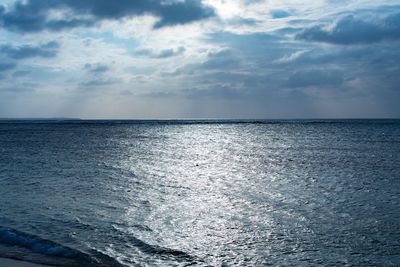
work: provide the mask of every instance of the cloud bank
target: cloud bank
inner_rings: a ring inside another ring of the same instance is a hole
[[[0,117],[33,117],[132,118],[309,118],[400,117],[400,45],[400,2],[391,0],[372,1],[360,0],[333,1],[295,0],[270,1],[264,0],[161,0],[118,0],[114,1],[98,0],[5,0],[0,7]]]
[[[368,44],[380,42],[386,40],[394,41],[396,40],[400,40],[400,13],[395,13],[397,14],[390,15],[382,19],[378,19],[370,18],[369,20],[358,18],[353,15],[348,15],[343,17],[329,29],[323,26],[316,26],[306,29],[297,35],[296,38],[301,40],[330,43],[342,45],[363,44]]]
[[[49,58],[56,57],[59,47],[58,43],[54,41],[36,46],[28,45],[24,45],[15,47],[10,45],[4,45],[0,46],[0,54],[10,58],[18,60],[27,58],[38,57]]]
[[[17,1],[8,9],[0,6],[0,26],[6,29],[21,32],[57,31],[79,27],[87,27],[95,25],[104,20],[119,20],[130,17],[148,15],[152,15],[160,18],[153,27],[158,28],[189,23],[211,17],[214,13],[213,9],[204,5],[198,0],[174,1],[142,0],[131,1],[129,0],[118,0],[114,1],[102,0],[60,0],[56,1],[42,0],[30,0],[26,1]],[[58,16],[51,15],[58,12]]]

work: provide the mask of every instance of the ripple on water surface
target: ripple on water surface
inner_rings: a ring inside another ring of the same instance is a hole
[[[4,256],[63,266],[189,266],[264,266],[268,265],[295,266],[325,265],[400,266],[400,164],[400,120],[364,121],[252,121],[150,122],[108,121],[104,122],[40,123],[18,122],[0,123],[0,256]]]

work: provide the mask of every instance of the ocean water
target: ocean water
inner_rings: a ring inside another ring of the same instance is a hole
[[[0,126],[0,256],[9,257],[58,266],[344,266],[400,266],[400,120],[331,120],[301,121],[1,121]]]

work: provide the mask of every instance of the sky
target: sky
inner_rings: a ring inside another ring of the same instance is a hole
[[[96,119],[269,119],[292,118],[400,118],[400,0],[381,1],[349,0],[199,0],[84,0],[2,0],[0,4],[0,117],[12,118],[31,117],[66,117]]]

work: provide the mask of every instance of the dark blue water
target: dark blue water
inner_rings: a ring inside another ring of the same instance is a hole
[[[59,266],[316,266],[400,266],[400,120],[325,121],[68,121],[4,121],[0,123],[0,255]]]

